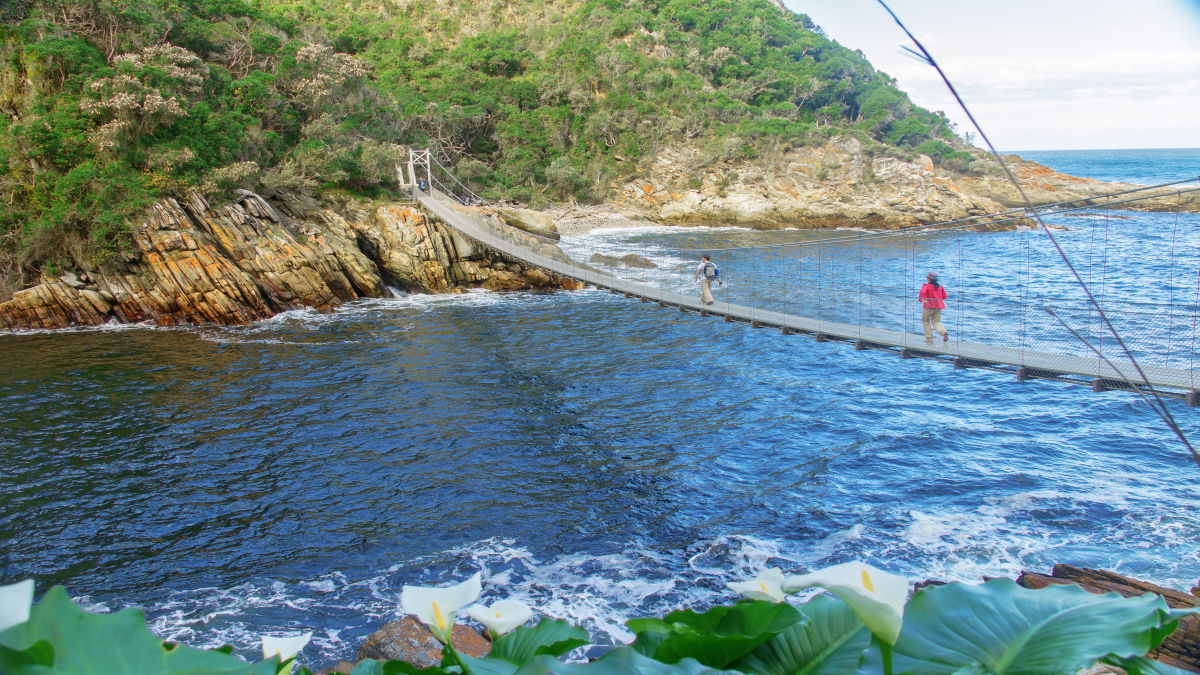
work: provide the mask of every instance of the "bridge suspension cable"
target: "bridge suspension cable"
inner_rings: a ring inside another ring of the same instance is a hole
[[[1200,392],[1193,387],[1200,292],[1200,219],[1176,210],[1177,225],[1166,227],[1170,213],[1118,209],[1093,205],[1044,214],[1051,219],[1087,218],[1092,227],[1065,229],[1056,249],[1088,258],[1088,277],[1103,288],[1093,295],[1073,284],[1071,275],[1052,263],[1056,252],[1041,230],[1023,228],[985,233],[936,223],[883,237],[849,236],[837,231],[721,231],[721,239],[749,239],[751,245],[711,248],[695,245],[712,234],[703,230],[677,229],[668,235],[631,232],[627,243],[653,264],[650,269],[587,266],[570,259],[575,241],[555,242],[509,227],[489,215],[492,209],[472,201],[473,192],[445,193],[441,187],[458,184],[444,166],[430,159],[427,176],[435,178],[434,165],[449,176],[414,188],[414,196],[443,222],[498,253],[626,296],[758,326],[773,326],[787,333],[807,332],[818,339],[852,342],[857,349],[887,349],[906,357],[918,356],[952,361],[956,367],[976,367],[1015,373],[1018,379],[1042,378],[1091,385],[1094,390],[1113,388],[1165,391],[1200,406]],[[950,292],[950,339],[928,343],[922,333],[917,295],[924,273],[938,270]],[[699,251],[711,251],[726,281],[714,305],[701,304],[693,282]],[[1173,254],[1149,261],[1125,254],[1116,266],[1108,253],[1113,246],[1126,253],[1146,244],[1139,236],[1165,236],[1169,230],[1176,239]],[[1114,362],[1099,351],[1111,327],[1129,335],[1126,346],[1143,364],[1136,367]],[[1142,279],[1137,265],[1152,265],[1167,287],[1123,283],[1120,294],[1109,292],[1109,277]],[[1196,301],[1180,304],[1175,297],[1193,295],[1190,289],[1174,288],[1177,279],[1190,279],[1197,274]],[[1124,193],[1121,205],[1138,200],[1160,199],[1161,195],[1140,190]],[[1103,311],[1108,322],[1095,320]]]

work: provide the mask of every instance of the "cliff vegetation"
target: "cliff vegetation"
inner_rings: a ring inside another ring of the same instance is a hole
[[[924,153],[942,167],[967,169],[972,156],[942,114],[920,109],[861,56],[831,41],[807,18],[765,0],[533,0],[434,3],[388,0],[15,0],[0,11],[0,163],[0,297],[66,269],[93,271],[137,247],[129,224],[164,198],[185,199],[193,188],[209,198],[226,198],[236,189],[250,189],[267,198],[342,195],[385,198],[408,147],[430,147],[487,198],[530,204],[604,201],[666,149],[688,147],[701,164],[781,156],[797,148],[820,146],[833,137],[851,135],[878,153],[906,160]]]

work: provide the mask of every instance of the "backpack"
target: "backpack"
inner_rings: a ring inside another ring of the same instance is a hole
[[[719,272],[715,264],[711,262],[706,262],[704,265],[703,275],[704,273],[705,278],[712,279],[719,277]]]

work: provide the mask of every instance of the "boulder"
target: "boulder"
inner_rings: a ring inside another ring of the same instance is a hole
[[[530,210],[510,208],[496,208],[496,215],[507,225],[536,235],[558,241],[560,237],[556,224],[550,217],[542,213]]]
[[[590,262],[612,267],[625,268],[633,268],[644,269],[657,268],[656,264],[648,259],[640,255],[631,253],[620,257],[607,255],[596,253],[591,256]]]
[[[410,663],[419,668],[429,668],[441,664],[442,645],[424,625],[411,614],[389,623],[368,637],[358,651],[356,659],[398,660]],[[452,645],[461,653],[477,658],[487,655],[492,644],[479,633],[464,624],[454,624],[452,631]]]

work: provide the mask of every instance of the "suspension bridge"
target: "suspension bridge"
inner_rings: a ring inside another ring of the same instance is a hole
[[[939,359],[957,368],[978,368],[1013,374],[1017,380],[1045,379],[1090,386],[1093,391],[1140,390],[1184,399],[1192,407],[1200,405],[1200,382],[1197,378],[1197,339],[1200,326],[1200,217],[1182,207],[1200,195],[1196,179],[1036,207],[1036,212],[1020,209],[891,231],[794,231],[755,234],[783,240],[719,248],[681,248],[673,251],[675,273],[655,283],[619,276],[570,259],[554,241],[504,224],[479,206],[489,206],[425,151],[414,151],[407,166],[398,168],[401,183],[423,207],[457,232],[505,256],[625,297],[718,320],[853,345],[856,350],[887,350],[905,358]],[[950,331],[950,340],[928,343],[921,331],[918,289],[927,269],[939,269],[951,296],[941,321]],[[702,302],[692,276],[702,252],[719,262],[723,279],[737,279],[737,301]],[[1060,236],[1033,227],[1035,215],[1056,224]],[[990,259],[992,272],[975,272],[973,260]]]

